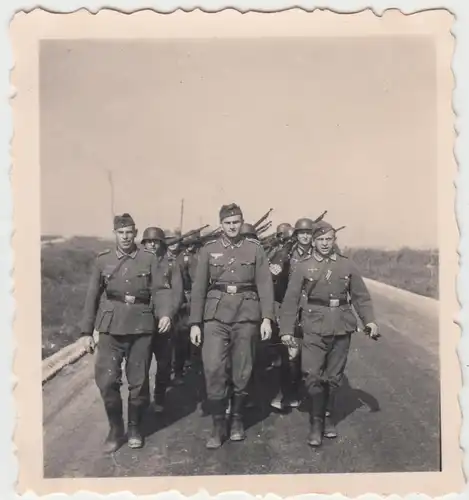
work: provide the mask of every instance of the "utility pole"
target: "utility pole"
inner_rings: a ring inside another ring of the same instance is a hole
[[[115,214],[115,208],[114,189],[114,185],[113,181],[112,172],[111,170],[107,170],[107,175],[110,188],[111,213],[112,217],[113,218]]]
[[[179,228],[182,235],[183,228],[184,210],[184,199],[182,199],[181,202],[181,208],[180,219],[180,223]]]

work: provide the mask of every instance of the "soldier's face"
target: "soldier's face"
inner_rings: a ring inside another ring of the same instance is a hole
[[[302,245],[306,246],[311,245],[312,241],[312,232],[310,231],[299,231],[298,230],[297,235],[298,242]]]
[[[230,238],[235,238],[239,235],[241,227],[243,223],[242,215],[234,215],[236,216],[227,217],[221,221],[222,228],[225,234]]]
[[[169,249],[172,253],[176,253],[179,249],[179,243],[175,243],[177,244],[169,245],[168,247]]]
[[[123,250],[127,250],[133,247],[135,239],[137,235],[137,229],[133,226],[128,226],[126,227],[120,228],[114,231],[116,238],[116,243],[119,248]]]
[[[335,235],[333,231],[329,231],[329,232],[316,238],[314,242],[314,245],[317,251],[322,255],[328,255],[332,252],[334,245],[336,241]]]
[[[160,250],[161,244],[159,240],[146,240],[144,244],[145,249],[155,252],[157,252]]]

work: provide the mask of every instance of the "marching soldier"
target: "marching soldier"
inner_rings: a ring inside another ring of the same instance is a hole
[[[294,242],[290,248],[284,268],[278,271],[275,277],[275,265],[270,267],[274,277],[274,282],[276,294],[277,312],[279,312],[289,280],[295,268],[298,263],[311,258],[313,252],[312,237],[314,226],[314,221],[308,218],[302,218],[297,220],[293,229]],[[277,346],[280,358],[280,384],[279,391],[271,402],[271,406],[282,411],[285,407],[296,408],[300,405],[299,391],[301,380],[301,357],[300,342],[288,346],[283,345]],[[296,323],[294,334],[295,338],[300,339],[302,335],[300,324]],[[290,228],[286,225],[282,225],[280,232],[288,234]],[[275,343],[281,343],[278,334],[278,329],[275,329]]]
[[[212,435],[206,445],[210,450],[221,446],[226,436],[225,410],[226,410],[229,380],[227,364],[231,360],[231,372],[234,389],[230,440],[239,441],[245,439],[243,420],[243,408],[251,375],[259,333],[262,340],[268,340],[271,335],[271,322],[274,316],[273,305],[273,286],[265,253],[258,241],[240,236],[240,229],[243,222],[242,212],[238,204],[223,205],[219,214],[223,233],[221,237],[206,244],[200,251],[195,281],[192,288],[192,297],[190,318],[192,343],[199,346],[202,342],[202,324],[203,328],[202,352],[207,394],[207,407],[213,419],[213,428]]]
[[[95,368],[95,378],[102,397],[110,428],[104,447],[106,452],[115,452],[121,445],[124,438],[124,429],[122,403],[120,388],[122,375],[121,370],[122,360],[126,358],[126,375],[129,386],[127,439],[130,448],[139,448],[143,446],[143,440],[140,429],[142,415],[149,402],[149,385],[148,374],[151,361],[151,340],[157,328],[161,335],[169,330],[173,313],[171,295],[164,289],[164,282],[158,260],[152,252],[137,247],[135,243],[137,232],[134,221],[129,213],[114,217],[115,251],[107,250],[98,255],[93,268],[85,304],[81,329],[84,345],[91,353],[95,347],[93,336],[94,326],[99,333],[99,340]],[[104,293],[104,299],[100,307],[100,301]]]
[[[334,228],[322,220],[316,226],[313,233],[314,247],[312,258],[298,262],[289,283],[281,309],[280,330],[282,341],[286,346],[295,346],[298,341],[293,337],[298,311],[300,305],[303,334],[302,349],[302,370],[306,375],[305,385],[312,403],[310,418],[310,432],[307,440],[308,444],[315,447],[321,445],[323,436],[332,438],[337,436],[334,419],[334,403],[336,392],[342,380],[349,350],[352,333],[357,330],[357,321],[352,309],[352,305],[369,331],[369,336],[375,339],[379,336],[370,296],[358,269],[350,260],[334,251],[336,237]],[[304,292],[306,301],[302,302],[301,297]]]
[[[243,223],[240,230],[240,235],[246,237],[253,238],[251,239],[259,240],[255,227],[251,224],[247,223]]]
[[[165,235],[164,231],[160,228],[156,227],[149,227],[144,230],[142,237],[141,243],[144,247],[147,250],[154,253],[155,255],[160,256],[165,253]]]
[[[164,288],[171,291],[173,316],[173,321],[170,329],[163,334],[159,333],[154,335],[152,344],[152,348],[157,364],[157,369],[154,382],[153,405],[153,410],[157,413],[163,412],[164,408],[167,390],[171,381],[171,376],[174,345],[177,332],[177,327],[179,312],[184,300],[183,283],[183,273],[181,263],[175,251],[177,250],[170,240],[166,239],[167,248],[160,262],[160,266],[163,277],[163,284]],[[168,247],[172,246],[172,250]]]

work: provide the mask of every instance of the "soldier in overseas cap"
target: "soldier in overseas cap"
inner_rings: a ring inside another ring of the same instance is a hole
[[[252,371],[256,348],[259,337],[263,340],[269,339],[272,332],[271,322],[274,318],[274,307],[273,286],[266,256],[259,242],[239,234],[243,220],[243,214],[238,204],[223,205],[219,214],[223,233],[219,238],[207,243],[200,251],[195,280],[193,285],[190,317],[191,331],[191,340],[196,346],[201,344],[207,395],[207,409],[213,419],[213,431],[206,448],[213,449],[221,446],[226,436],[225,410],[227,405],[226,399],[229,391],[228,362],[231,362],[232,381],[234,393],[233,397],[230,439],[236,441],[244,440],[243,408]]]
[[[174,312],[172,297],[164,287],[164,279],[159,267],[159,260],[153,252],[137,247],[135,243],[137,232],[134,220],[127,212],[114,218],[115,249],[102,252],[97,257],[93,267],[88,289],[81,328],[84,345],[89,352],[95,351],[93,333],[94,327],[100,333],[95,366],[95,379],[101,394],[109,423],[110,431],[104,446],[106,452],[115,452],[121,445],[125,435],[124,430],[122,400],[120,392],[121,370],[122,360],[126,358],[126,375],[129,386],[127,444],[132,448],[140,448],[144,443],[139,429],[142,415],[149,403],[149,382],[148,375],[151,359],[151,343],[153,334],[158,329],[161,334],[169,330]]]
[[[312,404],[310,416],[310,431],[307,442],[312,446],[321,446],[323,436],[332,438],[337,436],[334,420],[334,401],[336,392],[342,380],[347,360],[352,333],[357,330],[357,321],[352,309],[354,307],[363,323],[369,328],[371,338],[378,338],[378,328],[375,322],[371,298],[364,282],[356,266],[347,258],[337,253],[334,249],[336,241],[335,229],[327,222],[321,221],[316,226],[313,233],[314,249],[311,259],[298,262],[290,280],[281,309],[280,324],[280,334],[283,342],[288,346],[294,342],[293,334],[299,307],[301,308],[301,318],[303,331],[302,354],[302,370],[306,376],[305,385]],[[306,300],[299,301],[303,293]]]

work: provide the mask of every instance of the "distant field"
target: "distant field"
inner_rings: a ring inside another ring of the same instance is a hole
[[[93,261],[97,253],[110,247],[110,242],[94,238],[76,237],[65,242],[53,243],[49,246],[43,246],[41,251],[42,293],[42,357],[44,358],[77,339],[79,332],[79,324],[85,299],[88,279]],[[438,252],[404,249],[397,251],[386,251],[370,249],[345,249],[344,253],[354,260],[361,270],[364,276],[426,296],[438,298]],[[55,239],[59,236],[54,236],[43,239]]]

